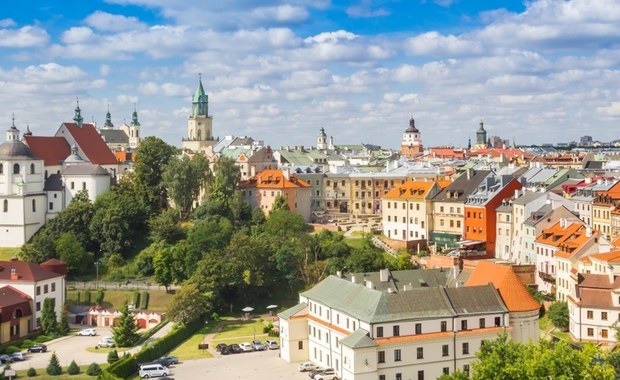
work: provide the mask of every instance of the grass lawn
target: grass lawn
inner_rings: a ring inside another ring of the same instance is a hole
[[[21,248],[17,247],[19,248],[0,247],[0,260],[7,261],[14,257],[16,257],[19,252],[20,252]]]
[[[188,339],[171,352],[170,355],[178,357],[180,361],[193,359],[206,358],[212,358],[213,356],[206,350],[199,350],[198,346],[209,332],[209,331],[216,326],[206,326],[203,328]]]
[[[263,334],[263,328],[267,325],[263,322],[250,320],[251,321],[244,321],[232,323],[227,323],[213,338],[218,340],[236,337],[252,337],[256,332],[256,335]]]
[[[80,367],[80,374],[76,375],[71,375],[67,374],[67,368],[63,366],[63,374],[56,376],[52,376],[47,374],[45,368],[37,369],[37,376],[31,377],[26,376],[27,370],[17,370],[16,373],[17,374],[16,378],[20,378],[38,380],[63,380],[67,379],[78,380],[93,380],[97,378],[96,376],[90,376],[85,373],[90,365],[84,365]],[[107,363],[100,363],[99,366],[103,369],[109,366]]]
[[[544,331],[547,332],[554,328],[554,326],[550,319],[549,319],[547,315],[546,315],[539,319],[539,329]]]
[[[120,309],[125,301],[130,302],[133,300],[133,290],[106,290],[102,306],[106,308],[111,308]],[[166,311],[168,305],[173,296],[173,293],[167,293],[163,290],[148,290],[149,295],[148,310],[159,311]],[[73,303],[77,303],[77,290],[67,290],[67,301]],[[91,291],[91,304],[94,305],[94,301],[96,297],[97,292],[94,290]]]
[[[366,241],[363,237],[364,236],[359,236],[355,237],[346,237],[345,240],[346,244],[355,249],[361,249],[367,246]]]

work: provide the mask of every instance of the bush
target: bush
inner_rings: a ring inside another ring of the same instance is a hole
[[[19,348],[14,346],[10,346],[6,348],[5,351],[6,354],[11,355],[11,354],[16,352],[20,352],[22,350]]]
[[[22,341],[20,346],[22,349],[26,349],[33,345],[35,343],[31,340],[29,339],[25,339],[27,340]]]
[[[73,359],[69,366],[67,372],[70,375],[76,375],[80,373],[80,368]]]
[[[568,306],[566,302],[554,302],[549,308],[547,313],[550,319],[557,328],[564,330],[568,329],[569,323],[569,315]]]
[[[140,301],[140,294],[138,291],[134,291],[133,294],[132,304],[134,305],[134,308],[138,308]]]
[[[101,368],[100,367],[97,363],[94,363],[90,364],[86,372],[88,376],[97,376],[101,374],[102,372]]]
[[[140,297],[140,302],[139,309],[144,310],[148,309],[149,294],[147,291],[143,291]]]
[[[81,293],[78,291],[76,295],[76,300],[77,304],[81,304]]]
[[[62,374],[62,368],[56,355],[55,352],[53,352],[48,365],[46,369],[47,374],[51,375],[53,376]]]
[[[33,377],[37,376],[37,370],[31,367],[27,370],[27,373],[26,373],[28,377]]]
[[[108,363],[111,364],[116,362],[120,359],[119,358],[117,351],[114,349],[108,353],[107,360]]]
[[[96,304],[101,305],[103,302],[105,294],[104,289],[100,288],[98,290],[97,288]]]
[[[49,341],[51,338],[48,336],[41,334],[43,335],[40,335],[34,340],[38,343],[43,343]]]
[[[90,290],[85,290],[84,293],[84,303],[88,305],[92,304],[91,303],[91,294]]]

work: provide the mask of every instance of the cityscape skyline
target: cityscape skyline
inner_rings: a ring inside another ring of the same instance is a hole
[[[618,64],[620,53],[615,37],[619,31],[620,1],[606,0],[598,2],[545,0],[528,2],[502,1],[492,5],[443,0],[410,3],[363,0],[356,3],[337,1],[234,1],[206,6],[198,1],[122,0],[80,3],[37,0],[26,5],[14,5],[0,15],[0,50],[4,58],[0,64],[0,105],[7,128],[14,114],[16,126],[23,132],[28,124],[35,135],[52,135],[64,121],[70,121],[78,98],[85,121],[102,126],[109,106],[116,128],[124,121],[129,122],[135,106],[145,135],[156,135],[176,146],[187,133],[187,118],[191,109],[191,97],[200,73],[210,102],[214,136],[247,135],[273,146],[313,145],[322,126],[337,144],[369,143],[397,149],[412,114],[426,146],[451,145],[463,147],[473,139],[481,117],[489,134],[525,145],[577,141],[586,134],[599,141],[614,141],[620,113]]]

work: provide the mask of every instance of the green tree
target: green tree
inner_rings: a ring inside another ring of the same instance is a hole
[[[61,319],[59,323],[57,328],[58,330],[58,334],[64,336],[68,335],[70,331],[70,328],[68,320],[68,314],[66,310],[63,310],[61,314]]]
[[[134,182],[135,190],[145,206],[147,204],[150,214],[158,214],[161,210],[166,208],[168,196],[165,188],[162,183],[162,179],[165,166],[178,151],[176,148],[166,143],[158,137],[150,136],[143,139],[137,147],[134,163]]]
[[[186,155],[181,158],[175,157],[171,158],[165,168],[162,179],[162,182],[166,189],[171,200],[179,211],[179,216],[183,219],[187,217],[193,209],[194,204],[198,201],[199,193],[204,189],[212,177],[208,161],[204,155],[200,154],[196,154],[191,158]]]
[[[241,175],[240,169],[236,164],[234,159],[226,157],[222,157],[214,164],[214,177],[209,196],[209,201],[223,201],[226,206],[228,206],[228,200],[234,196],[235,192],[239,191]]]
[[[51,375],[52,376],[56,376],[62,374],[62,368],[60,364],[57,356],[55,352],[53,352],[47,367],[46,370],[47,374]]]
[[[59,259],[66,263],[70,274],[83,274],[88,272],[93,265],[94,261],[94,255],[91,253],[87,253],[81,243],[72,232],[65,232],[59,236],[55,243],[55,249]]]
[[[98,364],[93,362],[89,366],[86,373],[90,376],[97,376],[101,374],[103,372]]]
[[[80,373],[80,368],[74,360],[72,360],[67,370],[67,373],[70,375],[76,375]]]
[[[352,272],[373,272],[386,267],[386,262],[382,251],[368,244],[367,243],[364,247],[353,249],[351,254],[345,261],[348,269]]]
[[[172,209],[168,209],[162,211],[157,215],[150,218],[148,222],[151,238],[156,242],[160,241],[169,244],[174,244],[185,237],[185,232],[179,223],[180,221],[178,213]]]
[[[43,304],[43,308],[41,314],[41,318],[40,322],[42,331],[44,335],[53,336],[58,335],[58,323],[57,316],[55,310],[55,303],[53,298],[45,298]]]
[[[200,318],[209,312],[211,308],[209,300],[209,296],[202,293],[194,283],[186,283],[178,290],[170,302],[167,311],[167,315],[170,320],[183,324],[187,324],[197,318]]]
[[[554,326],[563,330],[567,329],[569,325],[569,312],[567,303],[559,301],[553,303],[549,308],[548,313],[549,319],[553,322]]]
[[[169,291],[169,287],[174,281],[175,276],[174,273],[174,257],[172,252],[170,248],[167,247],[157,252],[153,259],[154,271],[154,279],[156,283],[160,285],[165,287],[167,293]]]
[[[271,212],[280,210],[284,210],[288,211],[290,210],[287,199],[283,196],[281,195],[277,195],[272,203]]]
[[[118,353],[117,350],[114,349],[108,353],[107,359],[107,363],[112,364],[118,361],[119,359]]]
[[[456,371],[449,375],[444,374],[437,379],[439,380],[469,380],[469,374],[465,372],[458,370],[456,370]]]
[[[139,338],[138,329],[133,314],[129,309],[127,301],[126,300],[121,310],[121,314],[118,320],[118,324],[113,327],[113,337],[116,344],[121,347],[129,347],[135,344]]]

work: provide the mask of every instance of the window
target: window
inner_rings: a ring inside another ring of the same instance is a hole
[[[462,342],[462,352],[464,355],[469,354],[469,344],[468,342],[464,342],[463,344]]]
[[[601,312],[601,319],[605,321],[608,319],[608,313],[606,312]]]
[[[441,332],[446,332],[447,330],[447,322],[445,321],[441,321]]]
[[[53,202],[49,202],[49,210],[53,210],[53,204],[54,206]]]
[[[402,380],[402,374],[400,373],[396,373],[395,376],[395,380]]]
[[[449,356],[449,345],[443,345],[442,348],[442,356],[447,357],[445,356]]]
[[[495,321],[495,327],[497,327],[501,326],[501,318],[499,317],[495,317],[494,323]]]
[[[5,199],[3,202],[3,212],[6,212],[4,213],[8,212],[8,200]]]
[[[385,351],[378,351],[378,363],[385,363]]]
[[[0,174],[4,174],[4,168],[2,163],[0,163]]]
[[[386,380],[386,375],[379,375],[379,380]]]
[[[402,360],[401,354],[401,350],[399,349],[395,349],[394,352],[394,361],[397,362]]]
[[[443,374],[448,375],[449,375],[449,367],[443,367]]]
[[[423,347],[418,347],[417,350],[417,359],[422,359],[424,358]]]
[[[462,320],[461,323],[461,330],[467,330],[467,320]]]
[[[376,336],[379,337],[383,337],[383,327],[381,326],[379,327],[377,327],[377,331]]]
[[[470,370],[470,368],[469,364],[465,364],[463,367],[463,372],[466,372],[464,373],[469,374]]]
[[[44,294],[47,294],[49,290],[49,288],[47,284],[45,285],[44,286]]]
[[[587,319],[593,319],[593,311],[591,310],[587,310]]]
[[[70,189],[71,187],[72,191],[75,187],[75,185],[73,181],[72,181],[70,185]]]
[[[601,337],[604,338],[608,338],[608,330],[606,329],[602,329],[601,332]]]
[[[56,288],[55,283],[52,283],[51,286],[51,291],[54,292],[55,292]]]
[[[16,163],[15,165],[14,163],[13,170],[13,174],[19,174],[20,172],[20,165]]]
[[[422,332],[422,327],[421,323],[416,323],[415,326],[415,334],[421,334]]]
[[[592,328],[588,328],[587,331],[587,336],[592,337],[594,336],[594,329]]]
[[[424,380],[424,372],[425,371],[421,370],[417,372],[418,377],[417,375],[417,380]]]
[[[40,302],[37,302],[36,305],[36,311],[40,311],[41,310],[41,306]]]
[[[36,202],[34,198],[32,201],[32,212],[36,212]]]
[[[298,344],[298,350],[303,350],[303,341],[299,341]]]
[[[393,325],[393,336],[397,336],[401,335],[399,333],[399,325],[395,325],[394,327]]]
[[[41,290],[40,286],[37,286],[36,289],[36,295],[40,295],[41,294]]]
[[[485,328],[485,318],[480,318],[479,321],[479,327],[481,328]]]
[[[32,164],[30,166],[30,174],[35,174],[35,166],[36,165]]]

